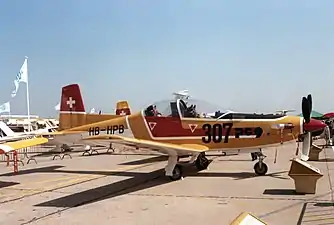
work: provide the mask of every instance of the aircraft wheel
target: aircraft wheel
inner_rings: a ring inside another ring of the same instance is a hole
[[[257,175],[262,176],[266,174],[268,170],[268,166],[264,163],[262,161],[262,164],[260,168],[260,164],[258,161],[254,166],[254,170]]]
[[[202,170],[207,169],[207,168],[209,165],[209,160],[204,156],[206,155],[201,153],[197,158],[195,162],[195,165],[198,170]]]
[[[174,181],[178,180],[182,178],[182,169],[180,165],[176,165],[173,171],[173,176],[167,176],[173,181]]]

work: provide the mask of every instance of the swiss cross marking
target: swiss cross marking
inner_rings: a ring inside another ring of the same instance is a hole
[[[67,104],[71,110],[73,107],[74,104],[75,106],[76,101],[71,98],[73,97],[69,97],[69,101],[68,99]]]

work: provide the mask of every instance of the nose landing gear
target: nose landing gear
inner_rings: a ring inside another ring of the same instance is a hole
[[[259,159],[259,163],[258,161],[254,166],[254,170],[257,175],[262,176],[266,174],[268,170],[268,166],[263,162],[264,158],[266,158],[265,154],[264,156],[262,152],[262,151],[256,153]]]

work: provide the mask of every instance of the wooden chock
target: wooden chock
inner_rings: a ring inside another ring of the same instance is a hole
[[[290,161],[292,161],[289,173],[288,174],[294,181],[295,185],[295,189],[296,193],[307,194],[315,194],[316,192],[316,187],[318,179],[322,177],[323,175],[319,169],[305,162],[298,158],[295,158]]]
[[[264,222],[255,216],[248,212],[244,212],[240,214],[235,218],[230,225],[241,225],[245,224],[260,225],[268,225],[268,224]]]
[[[319,161],[319,155],[320,153],[323,149],[320,147],[314,144],[312,144],[310,150],[309,157],[309,161]]]

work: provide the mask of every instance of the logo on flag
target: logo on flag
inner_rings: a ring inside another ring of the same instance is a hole
[[[7,102],[1,105],[0,106],[0,113],[6,113],[4,112],[10,113],[10,104],[11,103]]]
[[[22,83],[27,83],[28,81],[28,77],[27,62],[27,58],[26,58],[20,70],[16,76],[15,80],[14,81],[15,89],[12,93],[11,96],[14,97],[16,96],[19,86],[19,83],[24,82]]]

